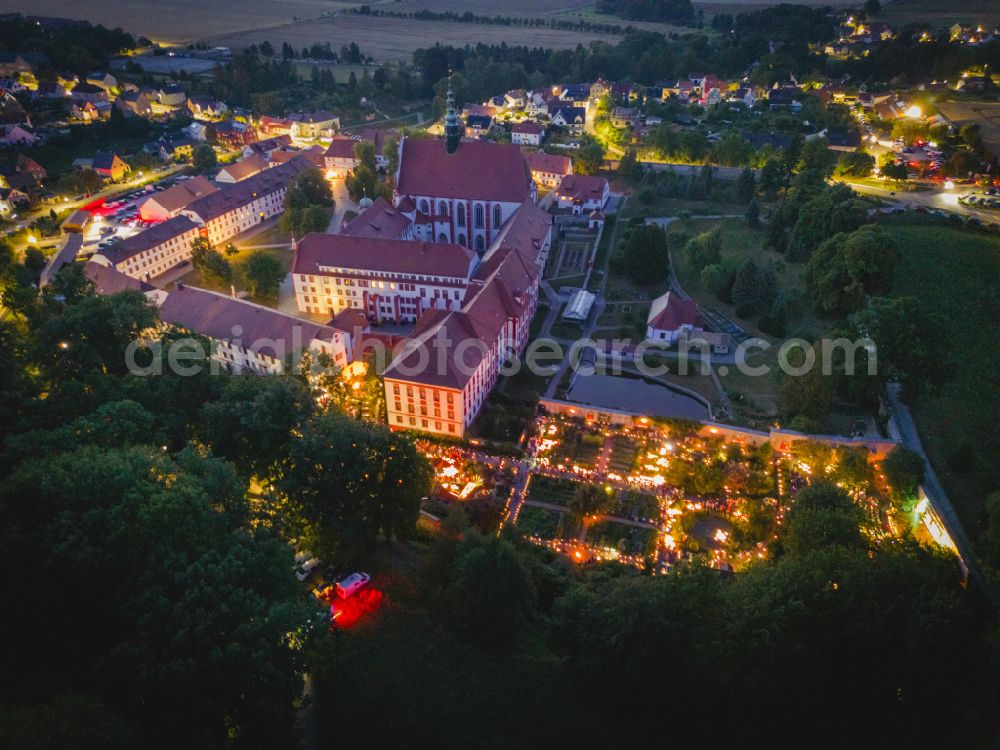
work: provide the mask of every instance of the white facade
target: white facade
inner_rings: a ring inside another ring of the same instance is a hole
[[[520,208],[521,203],[442,198],[427,195],[423,196],[407,196],[413,201],[412,205],[404,205],[404,201],[397,197],[395,206],[414,223],[414,236],[418,239],[430,242],[451,243],[458,244],[481,253],[494,241],[502,225]]]

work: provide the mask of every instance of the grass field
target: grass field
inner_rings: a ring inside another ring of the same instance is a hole
[[[895,293],[920,297],[943,316],[951,335],[954,378],[937,397],[923,397],[913,408],[922,440],[936,470],[971,536],[976,537],[981,526],[980,513],[984,496],[999,485],[995,471],[1000,462],[1000,433],[996,426],[996,416],[1000,411],[1000,390],[997,386],[1000,361],[996,323],[1000,313],[1000,299],[996,291],[1000,282],[1000,240],[993,236],[908,220],[888,225],[903,251],[903,261],[896,278]]]

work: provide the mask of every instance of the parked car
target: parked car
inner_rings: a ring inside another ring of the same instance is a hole
[[[370,582],[370,575],[361,571],[350,575],[341,581],[337,583],[337,594],[344,599],[350,598],[354,594]]]
[[[307,560],[298,565],[295,569],[296,578],[301,582],[305,581],[316,567],[321,563],[321,559],[313,557]]]

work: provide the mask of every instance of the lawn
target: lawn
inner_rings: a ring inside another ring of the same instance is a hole
[[[913,406],[924,447],[970,535],[975,538],[981,523],[980,513],[985,495],[999,487],[995,469],[1000,465],[1000,441],[995,419],[1000,410],[1000,389],[996,386],[1000,364],[996,322],[1000,314],[1000,299],[996,291],[1000,283],[1000,240],[989,234],[948,227],[928,220],[906,219],[886,223],[903,252],[903,261],[897,273],[894,291],[898,294],[917,296],[942,315],[951,335],[954,379],[936,396],[923,397]]]
[[[225,256],[233,268],[233,284],[239,290],[246,288],[246,280],[242,273],[242,263],[251,252],[259,252],[276,257],[286,271],[290,271],[293,259],[291,248],[264,248],[256,249],[246,246],[258,244],[258,238],[262,235],[256,235],[250,241],[237,243],[238,251],[235,255]],[[193,286],[226,293],[231,291],[228,284],[221,284],[215,279],[206,278],[199,270],[193,269],[180,280],[184,283]],[[276,301],[272,299],[253,299],[263,304],[274,306]],[[276,226],[266,230],[263,234],[278,230]]]

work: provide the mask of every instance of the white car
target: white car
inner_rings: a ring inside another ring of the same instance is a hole
[[[337,593],[341,598],[346,599],[350,597],[359,590],[369,583],[371,577],[366,573],[360,572],[358,573],[353,573],[337,583]]]
[[[313,557],[303,562],[295,568],[295,573],[296,577],[300,582],[304,582],[315,568],[321,563],[321,559]]]

